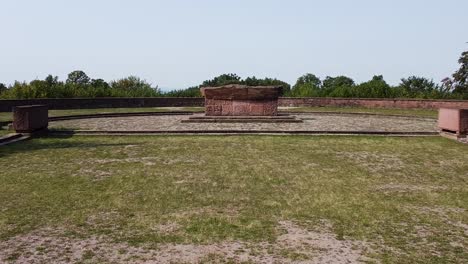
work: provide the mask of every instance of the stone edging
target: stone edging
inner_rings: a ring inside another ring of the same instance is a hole
[[[318,111],[302,112],[286,111],[282,111],[279,113],[287,113],[293,115],[295,114],[300,115],[314,114],[329,115],[358,115],[371,116],[392,117],[398,117],[411,119],[426,120],[437,120],[437,118],[435,117],[413,116],[409,115],[389,114],[385,114],[366,112],[340,112],[322,111],[324,112]]]
[[[59,116],[49,117],[49,121],[51,122],[55,121],[59,121],[79,119],[102,118],[122,117],[143,116],[149,116],[172,115],[193,115],[191,114],[196,113],[198,112],[184,111],[176,112],[178,111],[173,111],[171,112],[139,112],[131,113],[133,112],[125,113],[111,113],[93,114],[75,115]]]
[[[2,146],[10,144],[17,142],[26,140],[31,138],[31,135],[15,133],[0,137],[0,146]]]
[[[437,132],[432,132],[418,131],[414,132],[370,131],[306,131],[298,130],[294,131],[270,130],[182,130],[169,130],[125,131],[119,131],[115,130],[107,131],[83,130],[50,130],[49,135],[61,136],[74,135],[369,135],[392,136],[435,136],[440,134]]]

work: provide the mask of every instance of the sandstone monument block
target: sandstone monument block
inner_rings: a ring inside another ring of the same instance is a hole
[[[48,107],[44,105],[32,105],[30,106],[18,106],[14,108],[13,113],[13,127],[16,132],[21,133],[32,133],[38,131],[47,129],[48,125]]]
[[[278,115],[278,99],[282,91],[282,86],[257,86],[235,85],[225,85],[227,86],[215,87],[207,87],[201,88],[201,92],[205,99],[205,112],[206,116],[274,116]]]
[[[447,132],[455,134],[458,137],[462,137],[468,135],[468,109],[459,109],[441,108],[439,111],[438,123],[439,129],[443,132]]]

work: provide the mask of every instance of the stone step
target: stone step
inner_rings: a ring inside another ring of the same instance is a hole
[[[304,120],[292,118],[251,118],[253,117],[246,118],[242,118],[236,117],[238,118],[190,118],[186,120],[182,120],[181,123],[302,123],[303,121]]]
[[[248,119],[256,119],[254,120],[263,119],[269,119],[273,120],[284,119],[286,120],[297,119],[295,116],[283,115],[280,115],[276,116],[193,116],[188,119],[198,120],[202,120],[217,119],[222,120],[226,119],[230,120],[234,120],[243,119],[241,120]]]

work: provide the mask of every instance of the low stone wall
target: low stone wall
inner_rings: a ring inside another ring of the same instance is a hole
[[[14,106],[31,105],[47,105],[49,109],[79,109],[102,108],[162,107],[183,107],[204,106],[204,98],[96,98],[92,99],[40,99],[18,100],[0,100],[0,112],[11,112]],[[360,99],[338,98],[279,98],[279,106],[286,107],[317,106],[356,107],[383,108],[423,108],[427,109],[450,108],[464,108],[468,109],[468,100],[429,100],[407,99]]]
[[[174,98],[157,97],[153,98],[91,98],[87,99],[81,98],[59,99],[37,99],[15,100],[0,100],[0,112],[11,112],[15,106],[32,105],[47,105],[49,109],[59,110],[62,109],[83,109],[106,108],[122,108],[145,107],[183,107],[204,106],[204,98]]]
[[[356,107],[379,108],[408,108],[436,109],[445,107],[448,108],[468,108],[468,100],[436,100],[414,99],[381,99],[343,98],[280,98],[279,102],[279,106],[284,107],[322,107],[326,106],[345,107]]]

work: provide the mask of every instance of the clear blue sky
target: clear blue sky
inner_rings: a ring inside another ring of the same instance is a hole
[[[359,82],[368,80],[375,74],[382,74],[389,83],[396,84],[400,78],[412,75],[424,76],[439,81],[458,69],[457,61],[462,51],[468,49],[468,0],[460,0],[227,0],[83,0],[77,1],[55,0],[0,0],[0,82],[11,83],[15,80],[43,79],[49,73],[65,79],[68,72],[78,69],[84,70],[90,77],[110,80],[131,75],[136,75],[163,88],[185,88],[223,73],[236,73],[241,76],[274,77],[292,83],[301,75],[308,72],[314,73],[323,78],[328,75],[347,75]]]

